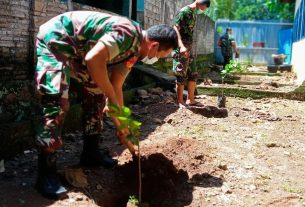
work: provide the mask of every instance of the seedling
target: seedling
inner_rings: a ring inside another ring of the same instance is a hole
[[[131,116],[132,112],[130,108],[123,106],[124,107],[119,107],[119,106],[109,102],[108,106],[110,110],[107,114],[110,117],[114,117],[118,119],[121,123],[120,127],[118,128],[121,129],[128,128],[130,133],[127,138],[129,140],[135,145],[138,146],[138,159],[139,179],[139,200],[137,200],[134,196],[130,196],[129,199],[130,200],[134,202],[136,202],[136,200],[138,204],[133,204],[137,205],[141,204],[142,188],[142,184],[141,177],[142,173],[141,172],[140,151],[140,147],[139,140],[140,132],[139,130],[142,123],[133,119]]]
[[[241,72],[242,70],[241,64],[239,62],[232,60],[231,60],[229,64],[227,64],[223,70],[221,72],[222,85],[224,85],[224,78],[233,74],[234,73]],[[226,98],[224,95],[224,90],[222,86],[222,95],[220,96],[218,96],[218,107],[223,108],[225,108]]]

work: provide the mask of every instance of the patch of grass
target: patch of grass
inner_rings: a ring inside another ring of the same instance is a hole
[[[287,183],[285,183],[282,187],[284,191],[291,193],[300,193],[301,191],[301,190],[296,188],[292,186]]]
[[[192,127],[179,131],[178,135],[179,134],[183,136],[198,136],[202,135],[202,134],[204,130],[202,126],[198,125]]]

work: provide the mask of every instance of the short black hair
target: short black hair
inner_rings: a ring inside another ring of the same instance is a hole
[[[167,50],[172,48],[174,49],[178,47],[178,39],[176,31],[171,27],[168,25],[164,24],[160,24],[150,27],[147,31],[147,33],[149,40],[155,41],[159,42],[160,46],[159,47],[159,51],[162,50]]]
[[[210,7],[210,0],[198,0],[198,3],[202,5],[207,5],[205,6]]]
[[[228,27],[227,29],[226,27],[226,32],[231,31],[232,31],[232,28]]]

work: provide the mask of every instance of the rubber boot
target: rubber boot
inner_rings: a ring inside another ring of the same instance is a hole
[[[118,161],[110,156],[109,152],[104,150],[99,149],[99,142],[100,140],[99,135],[93,135],[91,136],[86,136],[84,139],[83,151],[82,152],[80,162],[81,165],[91,167],[97,167],[101,166],[107,169],[111,169],[117,166]]]
[[[66,194],[67,190],[63,187],[57,174],[57,169],[56,164],[57,158],[55,153],[51,154],[45,154],[41,153],[38,157],[38,174],[35,188],[44,196],[51,199],[59,199],[66,196]]]

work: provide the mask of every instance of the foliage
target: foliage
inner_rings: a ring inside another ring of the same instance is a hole
[[[126,128],[127,127],[128,128],[130,133],[128,137],[127,138],[136,145],[139,146],[139,142],[138,138],[140,134],[139,129],[142,123],[133,119],[132,119],[131,115],[132,111],[127,107],[123,106],[122,108],[112,103],[108,104],[108,106],[111,111],[107,113],[109,117],[115,117],[119,119],[121,123],[120,129]]]
[[[230,63],[225,66],[225,70],[224,68],[221,72],[221,76],[223,80],[225,77],[234,73],[237,73],[242,71],[241,63],[233,60],[231,60]]]
[[[224,28],[220,26],[218,26],[216,30],[217,33],[221,35],[223,32],[224,34]]]
[[[139,200],[134,196],[129,196],[128,204],[129,203],[134,205],[138,205],[139,204]]]
[[[283,3],[278,0],[213,0],[210,7],[206,13],[208,16],[214,20],[220,19],[239,20],[280,20],[293,21],[294,17],[294,11],[295,3]]]
[[[140,157],[141,155],[140,150],[140,146],[138,136],[139,138],[140,133],[139,129],[142,123],[133,119],[132,119],[131,115],[132,111],[127,107],[123,106],[124,107],[120,107],[117,105],[109,102],[108,106],[110,111],[106,114],[111,117],[116,117],[121,123],[120,127],[118,128],[122,129],[127,127],[129,129],[129,133],[130,133],[127,138],[136,145],[138,146],[138,160],[139,180],[139,199],[137,199],[133,196],[129,196],[129,202],[133,202],[132,204],[138,205],[141,201],[142,193],[142,187],[141,174],[142,176],[141,169],[141,162]]]

